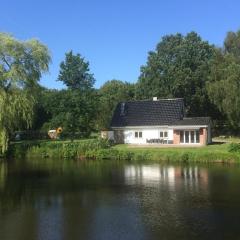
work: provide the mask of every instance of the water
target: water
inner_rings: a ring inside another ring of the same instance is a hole
[[[22,160],[6,163],[0,163],[0,240],[7,240],[60,240],[71,239],[110,240],[173,239],[240,239],[240,167],[236,165],[180,165],[149,163],[140,163],[101,161],[60,161],[48,159],[30,160]]]

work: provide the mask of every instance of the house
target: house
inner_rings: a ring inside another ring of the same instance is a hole
[[[112,138],[116,143],[137,144],[188,144],[205,145],[211,143],[211,119],[208,117],[200,117],[186,118],[185,113],[184,102],[182,98],[168,99],[157,99],[155,96],[152,100],[122,102],[117,105],[112,118],[111,124]]]

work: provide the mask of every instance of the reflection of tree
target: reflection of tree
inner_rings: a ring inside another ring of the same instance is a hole
[[[38,160],[36,159],[28,162],[24,161],[21,162],[9,163],[6,167],[8,174],[5,174],[5,182],[4,186],[0,192],[0,240],[3,236],[14,236],[10,239],[28,239],[24,234],[19,233],[20,229],[26,229],[26,234],[29,233],[29,239],[35,239],[38,237],[45,239],[47,231],[50,236],[57,236],[62,234],[66,239],[78,239],[91,234],[91,229],[94,229],[93,222],[96,209],[105,201],[101,197],[101,191],[106,192],[111,191],[115,183],[122,185],[123,174],[119,170],[118,163],[96,162],[88,162],[62,161],[47,159],[46,161],[43,159]],[[11,232],[12,235],[8,235],[9,229],[16,229],[15,233]],[[17,225],[17,221],[22,223]],[[109,192],[109,196],[113,195]],[[28,226],[31,230],[27,230]],[[72,235],[72,238],[67,237]]]
[[[0,162],[0,191],[3,187],[4,188],[5,183],[6,179],[7,171],[6,163],[2,162]]]
[[[7,165],[7,173],[4,186],[0,192],[0,238],[11,229],[16,229],[16,233],[12,239],[22,239],[27,236],[19,233],[21,228],[29,233],[30,239],[38,238],[47,239],[47,235],[54,239],[127,239],[159,239],[160,235],[163,239],[173,235],[180,238],[189,237],[194,230],[201,233],[202,227],[196,228],[201,221],[193,214],[201,209],[202,205],[206,204],[209,189],[208,184],[208,175],[205,169],[193,166],[174,166],[154,164],[127,164],[123,162],[95,161],[61,161],[49,159],[35,160],[27,162],[20,162]],[[21,224],[17,225],[17,219],[21,219]]]
[[[152,234],[151,239],[159,239],[160,235],[163,239],[171,237],[183,239],[187,237],[193,237],[196,230],[199,234],[203,230],[198,224],[200,220],[191,215],[192,208],[199,207],[207,202],[208,193],[207,170],[193,166],[179,166],[157,165],[147,165],[127,166],[125,170],[125,180],[127,184],[136,185],[142,190],[136,191],[140,204],[141,217],[145,224]],[[200,230],[197,230],[197,225]]]

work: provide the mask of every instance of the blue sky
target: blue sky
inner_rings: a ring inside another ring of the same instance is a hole
[[[25,0],[6,0],[1,2],[0,25],[0,31],[7,32],[22,40],[33,38],[37,38],[49,47],[52,57],[52,62],[50,66],[50,73],[44,76],[41,80],[42,85],[52,88],[62,88],[62,84],[56,81],[58,75],[60,62],[64,59],[65,52],[72,49],[75,53],[79,53],[87,59],[90,63],[90,68],[96,79],[95,87],[99,87],[108,80],[115,79],[132,82],[136,82],[140,73],[140,66],[146,63],[148,51],[155,49],[156,45],[164,35],[179,32],[184,34],[193,30],[199,33],[203,39],[215,44],[221,46],[227,31],[237,31],[240,27],[240,1],[234,0],[203,0],[199,1],[189,0],[120,0],[116,1],[104,0],[88,0],[84,1],[78,0],[43,0],[39,1]]]

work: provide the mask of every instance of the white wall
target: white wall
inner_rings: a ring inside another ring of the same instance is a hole
[[[150,139],[159,139],[160,137],[160,131],[167,131],[168,133],[168,140],[173,140],[173,129],[165,128],[146,129],[142,128],[135,128],[133,129],[126,129],[122,132],[124,132],[124,143],[133,144],[145,144],[148,142],[145,140]],[[135,132],[142,132],[142,138],[135,138]]]

